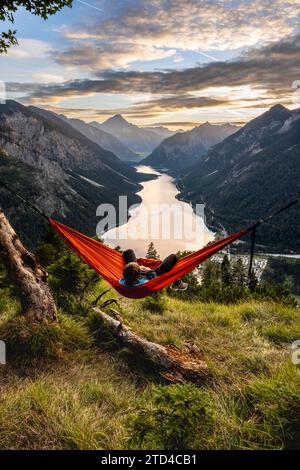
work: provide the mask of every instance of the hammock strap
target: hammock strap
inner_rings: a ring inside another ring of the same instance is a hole
[[[248,230],[251,230],[257,227],[257,225],[267,222],[275,216],[282,212],[283,212],[293,206],[299,202],[300,202],[300,193],[299,193],[296,199],[295,199],[268,216],[266,218],[259,220],[252,225],[253,226],[250,226]]]
[[[286,205],[282,207],[264,219],[257,221],[254,225],[250,227],[251,232],[252,230],[251,245],[250,259],[249,264],[248,277],[250,277],[252,272],[254,254],[255,246],[256,232],[256,228],[261,224],[267,222],[275,216],[297,204],[300,200],[300,192],[297,198]]]
[[[0,180],[0,185],[1,185],[13,194],[19,199],[26,205],[31,209],[34,211],[48,222],[49,222],[49,217],[45,214],[39,209],[21,195],[10,188],[10,187]]]
[[[256,228],[258,224],[257,225],[253,227],[252,231],[251,242],[251,248],[250,259],[249,266],[248,277],[250,278],[252,271],[253,262],[254,254],[255,244],[256,232]]]

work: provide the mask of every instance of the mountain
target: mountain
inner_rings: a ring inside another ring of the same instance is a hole
[[[247,124],[234,134],[210,150],[206,156],[193,167],[183,174],[179,185],[182,192],[182,197],[195,203],[205,202],[207,219],[211,224],[224,226],[230,232],[249,225],[255,221],[271,213],[291,200],[299,193],[300,187],[300,109],[292,111],[280,105],[275,105],[271,109]],[[261,225],[257,230],[257,242],[279,250],[284,249],[300,251],[300,209],[299,205],[281,214],[268,223]]]
[[[151,127],[147,126],[149,127],[143,127],[143,129],[147,130],[152,131],[161,136],[165,139],[175,134],[177,132],[173,131],[172,131],[167,128],[163,126],[157,126]]]
[[[79,119],[69,119],[62,115],[60,117],[70,124],[73,127],[84,135],[89,139],[94,142],[100,146],[104,149],[109,151],[113,153],[121,160],[125,161],[140,162],[141,158],[127,147],[115,137],[111,134],[108,133],[93,125],[95,123],[88,124],[83,121]]]
[[[162,167],[177,171],[184,169],[188,166],[192,165],[202,156],[207,152],[209,148],[223,140],[230,135],[237,131],[237,127],[230,124],[218,125],[212,125],[207,122],[189,131],[177,133],[166,139],[147,157],[142,162],[155,167]]]
[[[93,123],[93,125],[102,130],[111,134],[121,141],[125,145],[135,152],[147,154],[151,152],[155,147],[159,145],[163,138],[162,136],[151,130],[146,130],[128,122],[120,115],[115,115],[101,124]]]
[[[112,203],[117,209],[119,195],[128,195],[128,206],[141,200],[135,193],[141,189],[140,181],[146,178],[118,159],[114,154],[103,149],[76,130],[53,113],[24,106],[14,101],[10,100],[0,106],[0,179],[11,184],[12,188],[29,196],[30,200],[46,213],[59,220],[91,235],[95,235],[96,223],[96,209],[100,203]],[[40,234],[40,222],[21,205],[1,189],[0,198],[2,208],[7,212],[13,224],[19,228],[31,246],[35,244]]]

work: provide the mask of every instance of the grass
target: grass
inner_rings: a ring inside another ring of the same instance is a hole
[[[0,301],[0,339],[5,339],[8,346],[8,364],[0,367],[0,449],[127,449],[132,448],[177,449],[183,441],[186,447],[214,449],[266,449],[299,448],[300,375],[296,365],[292,364],[290,343],[300,337],[300,309],[292,309],[271,303],[251,302],[230,306],[185,301],[165,295],[159,313],[144,301],[123,300],[122,305],[123,319],[133,330],[150,340],[163,344],[174,344],[180,347],[195,346],[206,361],[211,372],[209,380],[200,387],[184,384],[171,386],[148,369],[143,360],[117,344],[103,330],[103,326],[95,316],[72,315],[67,311],[61,312],[59,326],[37,326],[33,328],[18,316],[18,304],[7,296]],[[93,298],[105,287],[100,281],[95,290]],[[161,423],[160,433],[154,432],[157,427],[156,423]]]
[[[300,307],[300,295],[295,295],[292,297],[294,297]]]
[[[83,321],[73,319],[60,313],[59,318],[59,323],[47,324],[49,323],[39,323],[33,324],[24,317],[20,315],[11,316],[3,319],[0,325],[0,338],[6,343],[7,353],[10,359],[16,358],[22,360],[22,362],[43,359],[57,359],[66,352],[88,347],[92,344],[92,335]]]
[[[37,369],[28,371],[27,378],[16,376],[10,368],[9,373],[9,382],[3,390],[0,405],[0,449],[119,449],[125,437],[125,426],[126,414],[130,409],[130,401],[134,401],[137,391],[135,385],[128,380],[124,385],[123,380],[124,370],[118,368],[111,358],[94,350],[69,357],[64,363],[54,367],[50,367],[45,371]]]

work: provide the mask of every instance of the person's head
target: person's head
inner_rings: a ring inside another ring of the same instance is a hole
[[[140,275],[140,266],[135,262],[130,262],[124,267],[123,274],[125,281],[126,285],[130,286],[129,287],[134,285],[137,281]]]

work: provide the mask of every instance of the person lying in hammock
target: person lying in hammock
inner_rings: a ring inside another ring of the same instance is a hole
[[[123,257],[125,262],[125,266],[123,272],[124,278],[119,281],[120,283],[129,288],[138,286],[143,284],[156,277],[166,273],[170,271],[174,266],[178,260],[177,255],[171,254],[163,260],[161,264],[156,268],[152,270],[148,267],[142,266],[137,263],[137,259],[134,250],[130,249],[123,252]],[[183,282],[180,278],[172,284],[171,288],[174,290],[187,290],[188,284]]]

